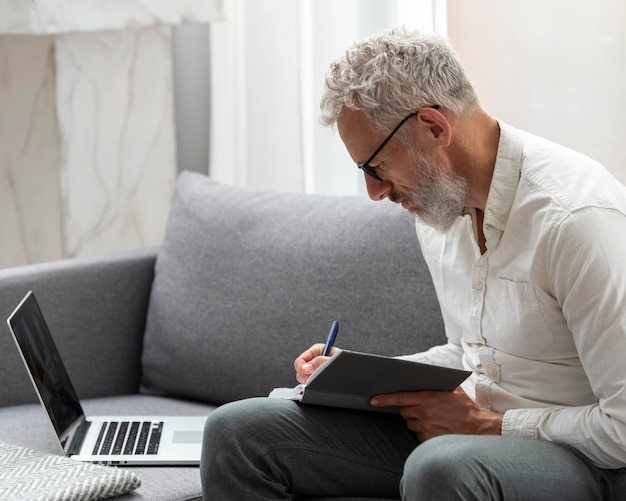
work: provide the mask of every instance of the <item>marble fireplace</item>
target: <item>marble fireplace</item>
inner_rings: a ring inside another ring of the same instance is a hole
[[[177,172],[172,83],[171,26],[182,23],[204,23],[224,17],[223,0],[63,0],[0,0],[0,268],[71,257],[85,256],[158,244],[162,237]]]

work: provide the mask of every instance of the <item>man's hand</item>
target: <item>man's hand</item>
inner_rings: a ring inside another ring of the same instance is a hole
[[[427,391],[415,392],[401,392],[375,396],[371,401],[371,406],[400,406],[400,414],[405,420],[409,429],[416,432],[418,439],[422,442],[434,437],[447,434],[481,434],[500,435],[501,431],[503,415],[495,412],[481,410],[460,387],[452,392]]]
[[[325,345],[319,343],[312,346],[298,357],[294,362],[294,366],[296,373],[296,378],[299,383],[306,384],[306,383],[313,372],[327,361],[330,357],[322,356]],[[330,355],[333,355],[339,349],[334,347],[330,350]]]

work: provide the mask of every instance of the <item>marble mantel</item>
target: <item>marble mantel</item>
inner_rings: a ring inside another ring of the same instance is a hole
[[[141,28],[156,25],[171,25],[189,22],[204,22],[224,18],[224,0],[0,0],[0,33],[35,35],[73,33],[95,31],[123,30],[131,28]]]
[[[171,24],[191,22],[206,22],[223,17],[223,6],[220,0],[59,0],[0,0],[0,200],[0,267],[109,252],[158,244],[162,237],[177,172],[173,109],[171,49]]]

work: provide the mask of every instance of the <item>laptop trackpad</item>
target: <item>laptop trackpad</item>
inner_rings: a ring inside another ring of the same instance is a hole
[[[173,435],[173,443],[178,444],[196,444],[202,442],[203,433],[201,430],[189,431],[175,431]]]

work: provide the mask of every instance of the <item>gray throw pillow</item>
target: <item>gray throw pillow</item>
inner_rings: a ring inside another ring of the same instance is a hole
[[[293,359],[315,342],[324,342],[333,319],[340,321],[337,347],[389,355],[412,353],[444,341],[441,316],[429,274],[418,247],[413,217],[393,203],[374,203],[365,197],[345,197],[259,192],[217,184],[199,173],[181,173],[163,242],[158,254],[148,313],[142,361],[142,391],[191,398],[217,404],[254,395],[266,395],[273,387],[294,385]]]
[[[0,499],[18,501],[35,500],[58,501],[93,501],[111,498],[133,491],[141,485],[141,479],[132,472],[127,470],[76,461],[61,455],[45,453],[28,448],[0,441]]]

